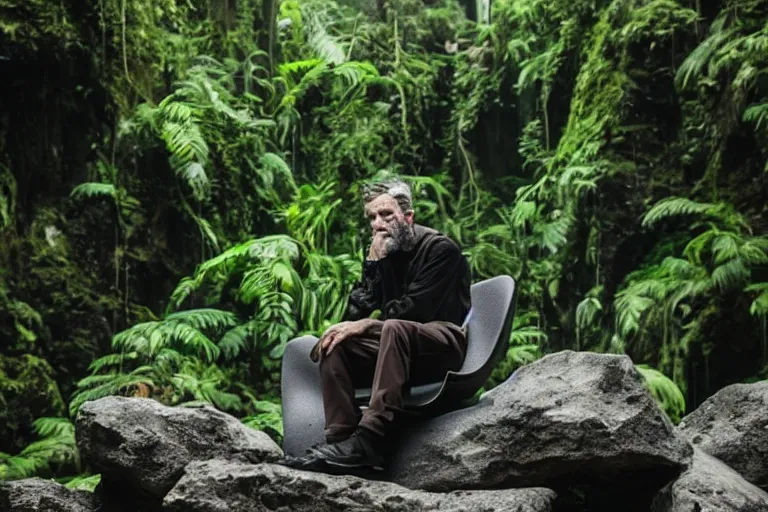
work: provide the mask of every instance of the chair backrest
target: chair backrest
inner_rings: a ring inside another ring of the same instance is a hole
[[[514,313],[516,289],[514,278],[506,275],[501,275],[471,285],[471,294],[472,306],[468,319],[468,349],[462,368],[457,372],[461,374],[484,373],[483,381],[489,375],[493,368],[508,350],[509,340]]]

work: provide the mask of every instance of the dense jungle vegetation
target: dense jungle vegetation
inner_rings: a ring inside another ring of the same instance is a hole
[[[477,19],[475,4],[439,0],[0,0],[0,429],[0,477],[53,476],[73,487],[92,488],[99,479],[78,461],[72,422],[83,401],[111,394],[151,397],[168,404],[207,402],[280,439],[279,368],[284,343],[302,333],[318,334],[340,318],[349,289],[359,276],[367,237],[358,190],[363,181],[385,173],[400,174],[415,187],[417,221],[443,231],[463,245],[476,281],[505,272],[518,280],[519,294],[510,350],[487,386],[497,385],[519,366],[562,348],[629,354],[674,423],[725,384],[768,378],[768,0],[493,0],[489,23]]]

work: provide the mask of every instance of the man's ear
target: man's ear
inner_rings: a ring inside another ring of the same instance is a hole
[[[413,225],[414,221],[414,212],[415,211],[411,210],[404,214],[407,222],[409,225]]]

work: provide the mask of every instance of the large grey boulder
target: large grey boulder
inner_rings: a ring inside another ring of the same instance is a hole
[[[409,490],[392,483],[367,480],[352,476],[335,476],[296,470],[273,464],[254,465],[228,461],[213,460],[191,463],[186,469],[184,475],[163,501],[165,511],[172,512],[256,512],[280,510],[300,512],[375,511],[418,512],[422,511],[483,512],[507,511],[524,512],[550,512],[556,497],[554,490],[542,488],[478,491],[460,491],[442,494]]]
[[[678,427],[678,433],[695,446],[724,462],[753,484],[768,490],[768,381],[747,384],[734,384],[724,387],[701,404],[698,408],[683,419]]]
[[[692,466],[674,482],[665,487],[654,500],[651,512],[768,512],[768,493],[748,482],[735,471],[722,462],[698,449],[695,449]]]
[[[391,480],[407,487],[439,491],[482,488],[551,486],[560,483],[638,481],[637,475],[644,473],[655,481],[657,490],[678,475],[686,466],[692,454],[690,445],[675,435],[674,427],[646,389],[643,380],[628,356],[564,351],[549,355],[516,371],[508,380],[486,394],[477,406],[453,412],[416,425],[404,437],[391,462]]]
[[[196,408],[166,406],[152,399],[119,397],[113,396],[85,403],[80,409],[76,422],[77,445],[84,460],[91,464],[95,472],[102,473],[102,482],[98,491],[106,496],[119,492],[122,499],[148,502],[159,501],[180,478],[185,466],[192,461],[216,458],[237,459],[255,463],[276,460],[282,456],[282,451],[267,434],[245,426],[234,417],[208,406]]]
[[[94,494],[89,492],[69,489],[53,481],[39,478],[30,478],[7,482],[0,482],[0,511],[5,512],[95,512],[99,506],[98,500]]]

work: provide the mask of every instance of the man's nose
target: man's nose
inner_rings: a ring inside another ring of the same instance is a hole
[[[386,226],[386,224],[381,217],[376,217],[372,223],[372,227],[374,231],[380,231],[385,230]]]

